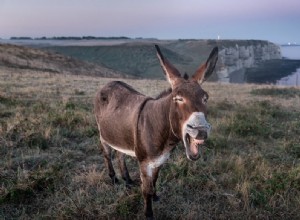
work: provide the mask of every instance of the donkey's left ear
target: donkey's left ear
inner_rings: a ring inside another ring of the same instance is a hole
[[[209,78],[213,72],[218,59],[218,47],[215,47],[211,52],[206,62],[200,66],[192,77],[193,79],[197,81],[201,84]]]

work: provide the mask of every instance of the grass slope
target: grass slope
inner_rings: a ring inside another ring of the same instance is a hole
[[[78,59],[102,65],[115,70],[121,71],[129,75],[133,75],[134,77],[151,78],[162,78],[161,68],[157,59],[154,44],[121,44],[123,45],[100,46],[59,46],[47,48],[52,51],[59,52],[59,53],[78,58]],[[190,59],[173,51],[164,47],[163,52],[172,62],[176,63],[181,64],[192,59]]]
[[[45,49],[61,53],[78,59],[87,61],[105,66],[109,68],[117,70],[136,77],[154,79],[163,79],[157,59],[154,44],[158,44],[162,47],[163,53],[182,73],[186,72],[190,75],[206,60],[213,47],[218,46],[220,50],[228,47],[261,45],[268,44],[268,41],[250,40],[196,40],[191,39],[187,40],[131,40],[126,42],[116,44],[110,43],[112,45],[101,45],[87,46],[83,44],[81,45],[79,41],[77,46],[55,46],[45,47]],[[215,73],[214,79],[216,82],[217,76]]]
[[[42,73],[36,70],[28,69],[24,70],[0,67],[0,219],[143,219],[143,205],[140,187],[134,187],[128,191],[123,184],[112,186],[104,166],[104,162],[98,147],[99,143],[98,134],[93,113],[93,98],[97,89],[107,83],[110,79]],[[206,146],[207,161],[200,160],[193,162],[187,159],[182,145],[178,146],[162,169],[157,186],[158,192],[161,196],[161,203],[154,203],[154,211],[158,219],[300,219],[300,90],[295,88],[287,88],[267,86],[207,83],[203,86],[209,93],[209,120],[213,126],[213,132]],[[145,94],[154,96],[167,87],[166,81],[152,80],[124,80]],[[133,179],[139,179],[138,167],[135,160],[128,157],[127,162]]]
[[[56,53],[51,53],[43,51],[38,49],[21,46],[6,44],[0,44],[0,66],[6,66],[14,68],[34,70],[47,72],[52,73],[68,74],[81,75],[100,76],[105,77],[129,77],[123,73],[119,71],[110,69],[94,63],[90,63],[85,61],[74,58],[69,57]]]

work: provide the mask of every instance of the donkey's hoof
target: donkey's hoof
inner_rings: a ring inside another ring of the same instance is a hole
[[[126,181],[126,187],[130,189],[131,187],[135,187],[140,185],[139,181],[134,181],[130,179],[129,181]]]
[[[112,179],[111,177],[112,183],[112,185],[119,184],[120,182],[118,178],[114,177]]]
[[[133,185],[134,183],[135,182],[131,179],[122,178],[125,180],[127,186],[128,185]]]

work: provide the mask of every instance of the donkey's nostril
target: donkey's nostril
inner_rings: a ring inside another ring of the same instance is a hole
[[[193,129],[193,126],[188,124],[187,123],[187,127],[191,129]]]
[[[203,140],[207,139],[207,131],[203,130],[199,130],[197,135],[196,139],[202,139]]]

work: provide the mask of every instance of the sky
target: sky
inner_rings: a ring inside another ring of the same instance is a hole
[[[7,39],[13,36],[19,37],[24,36],[29,37],[78,36],[99,36],[103,37],[118,36],[166,39],[221,39],[255,39],[268,40],[275,43],[300,43],[300,0],[194,0],[0,0],[0,38]]]

